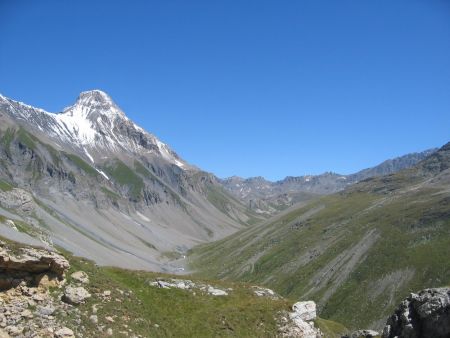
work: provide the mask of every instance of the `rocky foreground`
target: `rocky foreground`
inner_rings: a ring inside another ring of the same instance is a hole
[[[82,271],[72,272],[70,285],[66,283],[65,275],[70,266],[69,262],[60,254],[46,250],[31,248],[13,248],[0,241],[0,338],[15,337],[44,337],[67,338],[89,336],[82,324],[81,311],[76,307],[85,302],[92,295],[83,286],[89,283],[89,276]],[[71,328],[66,327],[65,321],[66,317],[73,317],[75,322],[79,324],[77,336]],[[103,325],[98,326],[99,335],[113,336],[113,330]],[[98,305],[94,305],[91,310],[92,314],[89,319],[94,322],[98,321],[96,314]],[[101,295],[104,302],[110,301],[111,291],[105,290]],[[129,336],[133,336],[131,331]]]
[[[126,301],[135,297],[133,291],[117,289],[112,290],[91,285],[89,274],[81,270],[75,271],[67,276],[70,266],[69,262],[64,256],[52,251],[28,247],[24,248],[0,242],[0,338],[15,337],[51,337],[60,338],[83,337],[130,337],[139,338],[153,335],[135,332],[132,323],[145,322],[147,318],[138,318],[134,315],[118,315],[115,311],[120,308],[127,308]],[[440,288],[423,290],[417,294],[412,294],[402,302],[396,311],[388,320],[382,334],[382,338],[450,338],[450,288]],[[290,309],[274,311],[273,316],[276,321],[276,336],[312,338],[329,337],[314,325],[317,318],[316,304],[311,301],[302,301],[294,304]],[[144,280],[143,288],[161,289],[161,293],[174,291],[181,292],[177,297],[193,296],[219,299],[231,297],[238,291],[233,288],[214,285],[205,282],[165,277]],[[270,302],[284,301],[282,297],[269,289],[253,285],[249,290],[250,297],[263,298]],[[342,336],[347,338],[379,337],[379,333],[371,330],[359,330]],[[233,332],[231,325],[223,318],[223,324]],[[159,328],[159,323],[151,323],[152,329]],[[137,298],[131,302],[142,303]]]
[[[121,300],[112,298],[111,290],[97,290],[95,297],[100,300],[100,304],[95,304],[88,310],[80,310],[79,306],[85,303],[92,296],[87,287],[90,282],[88,274],[83,271],[77,271],[70,274],[69,283],[66,274],[71,264],[60,254],[51,251],[33,248],[14,248],[0,241],[0,338],[13,337],[49,337],[62,338],[112,336],[121,336],[138,338],[144,336],[136,334],[125,324],[119,332],[113,330],[110,324],[115,323],[117,316],[113,314],[104,316],[101,323],[97,314],[98,309],[102,307],[101,303],[118,302],[120,307]],[[314,302],[299,302],[293,305],[291,312],[283,311],[276,314],[279,325],[279,336],[292,337],[318,338],[323,336],[318,328],[313,327],[316,316],[316,306]],[[208,284],[194,282],[190,280],[157,278],[153,281],[148,281],[147,286],[164,289],[176,289],[195,294],[217,297],[226,297],[235,290],[231,288],[224,289]],[[255,286],[253,289],[254,297],[266,297],[273,300],[282,298],[271,290]],[[87,317],[96,328],[96,332],[89,332],[83,324]],[[66,322],[66,318],[72,318],[70,322],[78,324],[77,328],[69,327]],[[117,290],[125,297],[131,296],[131,291]],[[139,320],[139,318],[130,318],[127,320]]]
[[[400,305],[392,316],[388,320],[382,336],[384,338],[393,338],[397,337],[406,338],[427,338],[450,337],[450,288],[435,288],[422,290],[417,294],[413,293],[405,300]]]

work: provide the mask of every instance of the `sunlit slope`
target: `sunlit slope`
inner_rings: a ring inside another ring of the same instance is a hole
[[[316,300],[320,307],[321,316],[341,322],[350,328],[365,327],[379,328],[397,303],[410,292],[425,288],[450,284],[450,160],[450,144],[448,144],[413,168],[396,174],[364,181],[343,192],[315,200],[306,206],[283,214],[259,226],[241,231],[223,240],[197,248],[191,254],[191,265],[203,276],[256,282],[273,288],[285,296]]]
[[[27,295],[17,294],[11,288],[5,291],[5,283],[1,285],[2,307],[7,308],[11,306],[16,313],[17,304],[35,315],[15,325],[29,325],[31,321],[38,322],[42,320],[40,312],[42,308],[49,309],[44,304],[51,303],[53,319],[46,328],[54,327],[55,331],[60,327],[66,327],[73,331],[76,337],[96,338],[103,337],[221,337],[282,337],[289,327],[295,328],[295,324],[287,319],[295,300],[286,299],[278,296],[258,295],[254,292],[258,287],[250,284],[198,279],[185,276],[181,279],[177,276],[159,273],[129,270],[109,267],[100,267],[92,261],[63,252],[64,257],[59,256],[59,260],[66,258],[70,264],[61,288],[53,287],[47,292],[43,283],[39,289],[40,300],[37,306],[33,300],[37,291],[34,285],[30,285]],[[68,307],[62,301],[62,292],[70,287],[80,287],[91,295],[80,304]],[[348,331],[343,325],[317,317],[314,325],[331,338],[337,338]],[[33,248],[6,239],[0,236],[0,249],[2,257],[16,256],[24,250],[41,250],[37,247]],[[9,277],[16,272],[3,266],[2,277]],[[84,283],[72,275],[76,272],[84,272]],[[33,271],[22,270],[23,275],[33,276]],[[6,316],[13,317],[9,310]],[[12,260],[20,266],[16,259]],[[37,330],[42,329],[36,325]],[[4,332],[2,327],[0,333]]]

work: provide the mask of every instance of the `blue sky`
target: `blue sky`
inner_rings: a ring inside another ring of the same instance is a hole
[[[399,155],[442,145],[450,140],[450,2],[446,0],[259,1],[120,1],[0,0],[0,94],[55,112],[72,103],[80,91],[97,88],[107,91],[132,119],[167,143],[186,160],[222,177],[237,175],[246,177],[260,175],[272,179],[280,179],[287,175],[317,174],[326,171],[350,173]]]

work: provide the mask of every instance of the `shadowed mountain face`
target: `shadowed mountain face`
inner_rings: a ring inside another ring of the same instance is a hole
[[[374,167],[362,170],[354,174],[345,175],[329,172],[319,175],[310,175],[294,177],[289,176],[282,180],[274,182],[266,180],[262,177],[254,177],[246,179],[235,176],[221,180],[221,182],[227,190],[235,196],[243,201],[253,210],[261,214],[273,215],[291,206],[301,202],[306,202],[321,195],[331,194],[342,190],[354,184],[367,178],[391,174],[413,166],[437,150],[438,149],[430,149],[422,152],[409,154],[403,156],[388,160]]]
[[[365,179],[340,192],[315,199],[306,205],[287,209],[260,225],[240,231],[223,240],[195,248],[190,255],[191,265],[197,269],[199,275],[224,279],[231,279],[263,284],[286,296],[316,300],[321,316],[338,321],[350,328],[381,329],[387,317],[410,292],[426,288],[450,285],[450,212],[450,142],[411,168],[393,174]]]
[[[81,93],[75,104],[55,114],[0,96],[0,231],[13,239],[34,244],[43,242],[64,247],[76,254],[92,258],[101,264],[155,270],[180,271],[183,266],[182,259],[172,264],[167,263],[182,256],[186,250],[196,244],[223,237],[262,219],[223,190],[214,175],[202,171],[183,160],[168,146],[132,122],[107,94],[98,90]]]

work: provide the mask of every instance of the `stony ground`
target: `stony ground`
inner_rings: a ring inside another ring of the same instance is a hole
[[[323,336],[319,328],[315,327],[316,311],[315,302],[299,302],[290,307],[288,301],[269,289],[257,286],[176,278],[166,275],[96,267],[92,262],[70,256],[70,261],[56,252],[4,242],[0,242],[0,338],[15,337],[21,338],[50,337],[58,338],[121,337],[139,338],[148,337],[175,337],[179,336],[196,337],[222,336],[231,334],[236,336],[287,337],[317,338]]]

